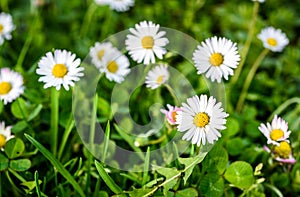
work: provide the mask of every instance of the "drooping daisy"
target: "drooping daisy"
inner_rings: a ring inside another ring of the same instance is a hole
[[[3,68],[1,69],[0,70],[0,100],[3,100],[4,104],[5,105],[11,102],[17,98],[24,92],[23,79],[22,75],[9,69],[10,68]]]
[[[267,139],[267,144],[279,145],[279,142],[284,141],[288,141],[289,136],[291,132],[292,131],[288,131],[288,123],[281,118],[276,115],[275,115],[273,119],[271,124],[269,123],[266,124],[266,125],[262,123],[260,124],[259,129]]]
[[[4,12],[0,13],[0,45],[2,45],[5,39],[8,40],[10,40],[12,38],[11,33],[15,28],[14,24],[13,23],[12,16],[10,14],[2,13]]]
[[[128,58],[119,51],[117,49],[113,49],[113,50],[103,57],[103,66],[102,66],[99,68],[100,72],[104,72],[106,76],[110,81],[114,81],[118,83],[120,83],[123,81],[125,76],[127,76],[130,72],[129,66],[130,64]]]
[[[206,77],[211,79],[213,81],[221,82],[221,78],[224,77],[227,81],[229,75],[233,75],[233,69],[237,67],[240,59],[240,55],[238,53],[236,44],[229,40],[225,38],[219,38],[215,36],[207,39],[199,45],[193,54],[193,60],[198,71],[198,74],[206,73]]]
[[[148,72],[145,83],[146,83],[146,87],[153,89],[159,88],[158,87],[166,82],[169,78],[169,72],[167,68],[167,65],[159,65],[157,66]]]
[[[69,90],[69,86],[74,86],[74,81],[79,81],[81,76],[83,76],[83,72],[84,68],[80,66],[81,61],[79,58],[75,59],[76,55],[68,51],[64,50],[55,50],[54,53],[48,51],[45,56],[41,58],[41,59],[38,63],[38,67],[36,71],[37,74],[42,75],[38,80],[45,83],[44,88],[55,87],[59,91],[62,85],[66,90]]]
[[[143,62],[144,64],[155,63],[155,56],[162,60],[164,54],[168,51],[164,48],[169,42],[168,38],[162,37],[167,33],[164,31],[159,31],[160,26],[155,24],[151,21],[144,21],[135,25],[135,28],[129,28],[130,32],[134,35],[127,35],[127,38],[125,42],[126,48],[134,61],[136,61],[139,63]]]
[[[172,106],[168,104],[167,103],[168,110],[164,109],[159,110],[166,115],[167,120],[170,124],[171,125],[175,125],[176,123],[176,117],[178,113],[178,111],[182,111],[181,108],[180,108],[176,106]]]
[[[128,11],[130,7],[134,6],[134,0],[107,0],[111,10],[115,10],[119,12],[123,12]]]
[[[12,126],[9,126],[5,127],[5,123],[3,120],[0,124],[0,147],[3,151],[4,145],[5,147],[6,142],[14,137],[14,135],[11,135],[11,130]]]
[[[292,150],[290,145],[287,141],[283,141],[279,143],[279,145],[274,147],[274,149],[273,153],[275,157],[275,161],[276,160],[283,163],[287,163],[294,164],[296,161],[294,157],[292,155]]]
[[[187,99],[187,103],[182,103],[182,108],[181,106],[182,111],[177,111],[178,115],[176,117],[176,122],[178,131],[183,132],[187,132],[183,136],[182,140],[191,140],[192,144],[197,144],[198,147],[201,144],[205,145],[207,142],[211,144],[221,136],[219,130],[222,130],[226,128],[225,123],[226,125],[226,118],[228,115],[221,106],[221,102],[216,103],[216,99],[211,96],[207,99],[207,95],[200,95],[200,97],[196,96]]]
[[[97,42],[96,42],[94,46],[90,48],[90,50],[89,55],[90,55],[92,59],[92,63],[98,68],[102,67],[103,65],[103,57],[109,53],[110,53],[115,49],[110,42],[101,43]]]
[[[280,29],[276,29],[273,27],[267,27],[263,29],[262,30],[258,36],[259,39],[263,42],[263,46],[268,49],[269,49],[274,52],[281,52],[289,42],[288,38],[287,38],[285,33],[283,33]]]

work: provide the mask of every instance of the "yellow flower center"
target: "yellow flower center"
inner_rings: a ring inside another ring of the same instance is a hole
[[[284,132],[280,129],[275,129],[271,131],[270,134],[270,138],[275,141],[279,140],[280,138],[284,137]]]
[[[289,158],[289,157],[291,153],[291,147],[288,142],[284,141],[280,143],[278,147],[277,145],[274,149],[275,153],[278,154],[279,157],[284,158]]]
[[[268,38],[267,41],[268,44],[272,46],[277,46],[277,42],[276,39],[272,38]]]
[[[4,28],[4,27],[1,23],[0,25],[0,33],[2,33]]]
[[[109,62],[107,66],[107,70],[111,73],[116,73],[118,69],[118,64],[114,61],[110,61],[112,62]]]
[[[7,82],[0,82],[0,95],[4,95],[9,93],[12,88],[12,87],[11,83]]]
[[[101,49],[103,50],[99,50],[97,54],[98,59],[101,61],[104,55],[105,51],[106,50]]]
[[[205,113],[203,112],[201,112],[195,115],[197,116],[194,117],[194,121],[193,121],[196,126],[199,127],[204,127],[209,123],[210,117]]]
[[[52,73],[55,77],[60,78],[62,78],[67,74],[68,70],[65,64],[58,64],[54,65],[54,66],[52,70]]]
[[[210,56],[210,60],[209,60],[211,65],[216,66],[220,66],[223,62],[224,61],[223,56],[221,53],[214,53]]]
[[[143,36],[141,43],[142,43],[142,47],[146,49],[152,49],[154,45],[154,41],[153,37],[149,36],[145,36],[144,38]]]
[[[6,137],[2,134],[0,134],[0,148],[4,147],[6,143]]]
[[[176,121],[176,117],[177,113],[176,111],[173,111],[171,114],[172,119],[175,121]]]
[[[163,81],[164,77],[165,76],[161,75],[157,78],[156,82],[157,84],[161,84]]]

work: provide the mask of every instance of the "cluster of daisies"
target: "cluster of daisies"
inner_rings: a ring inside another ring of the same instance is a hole
[[[296,161],[292,154],[292,149],[290,144],[289,137],[291,132],[288,128],[288,123],[280,117],[276,115],[275,115],[271,123],[263,124],[262,122],[258,129],[262,132],[262,133],[267,139],[267,144],[270,146],[264,146],[264,149],[271,154],[273,158],[281,163],[285,163],[294,164]]]
[[[227,114],[222,107],[222,103],[217,101],[215,97],[204,95],[196,96],[186,99],[186,101],[181,107],[175,106],[167,105],[168,109],[162,109],[170,125],[176,125],[179,132],[185,132],[182,139],[190,141],[197,146],[214,143],[221,135],[220,131],[225,128]],[[152,64],[156,65],[147,74],[145,80],[146,88],[155,89],[163,85],[167,85],[170,75],[168,69],[168,65],[163,63],[155,64],[157,58],[161,60],[167,52],[166,47],[170,43],[165,31],[160,31],[160,26],[150,21],[143,21],[128,30],[131,32],[127,35],[125,42],[126,49],[132,60],[138,63],[148,65]],[[203,74],[213,82],[221,83],[222,79],[228,80],[229,76],[232,76],[239,63],[240,59],[237,48],[237,44],[228,39],[214,36],[205,40],[197,47],[193,53],[193,60],[198,74]],[[63,87],[66,91],[84,76],[84,68],[80,66],[81,60],[74,54],[65,50],[57,49],[51,52],[47,52],[40,60],[36,72],[40,76],[39,81],[44,83],[44,88],[54,87],[59,90]],[[121,83],[130,72],[130,61],[123,53],[110,42],[96,43],[90,48],[89,55],[92,64],[111,81]],[[7,68],[0,69],[0,99],[4,101],[4,104],[10,103],[22,94],[24,90],[22,75]],[[264,47],[274,51],[281,51],[288,44],[288,40],[285,35],[281,30],[271,27],[267,27],[261,31],[258,37],[263,43]],[[3,13],[0,13],[0,44],[5,39],[11,39],[10,33],[14,28],[11,16]],[[112,8],[122,1],[124,7],[119,10],[126,10],[135,2],[132,0],[115,1],[111,0],[96,0],[97,3],[109,4]],[[286,159],[288,155],[282,155],[278,147],[281,143],[288,144],[287,138],[278,138],[278,140],[273,140],[275,146],[272,150],[274,154],[278,155],[282,158]],[[5,129],[1,129],[0,133],[4,133]],[[3,134],[3,139],[9,138]],[[279,143],[281,139],[285,139]]]

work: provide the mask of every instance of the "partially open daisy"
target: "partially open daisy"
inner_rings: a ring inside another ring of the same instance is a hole
[[[166,82],[169,78],[169,72],[167,68],[167,65],[158,65],[148,72],[145,83],[146,83],[146,87],[153,89],[155,89],[157,88]]]
[[[263,29],[262,30],[258,36],[259,39],[263,42],[263,46],[268,49],[269,49],[274,52],[281,52],[289,42],[288,38],[287,38],[285,33],[283,33],[280,29],[276,29],[273,27],[267,27]]]
[[[20,96],[24,91],[23,81],[23,77],[18,73],[13,71],[8,68],[3,68],[1,69],[0,70],[0,100],[3,100],[4,104],[6,105],[6,104],[11,102]]]
[[[143,62],[144,64],[155,63],[155,56],[156,56],[160,59],[162,59],[164,54],[168,51],[164,48],[169,42],[168,38],[162,37],[167,33],[163,31],[159,31],[160,26],[155,24],[151,21],[144,21],[137,24],[136,23],[135,28],[129,28],[130,32],[134,35],[127,35],[127,38],[125,42],[126,46],[126,48],[134,61],[136,61],[139,63]]]
[[[104,72],[106,76],[106,78],[110,80],[110,81],[114,81],[118,83],[121,83],[124,79],[124,77],[128,75],[130,72],[129,66],[130,64],[128,58],[119,51],[117,49],[113,49],[113,50],[106,54],[104,58],[103,59],[103,66],[102,66],[99,68],[100,72]]]
[[[227,81],[229,75],[233,75],[233,69],[237,67],[240,59],[240,55],[238,53],[236,45],[237,44],[225,38],[219,38],[215,36],[207,39],[199,45],[193,54],[193,60],[198,71],[198,74],[206,73],[206,77],[211,79],[212,81],[216,80],[219,84],[223,76]]]
[[[182,111],[177,111],[178,115],[176,117],[176,122],[178,131],[183,132],[187,132],[183,136],[182,140],[191,140],[192,144],[197,144],[199,147],[202,143],[204,146],[207,142],[211,144],[221,136],[219,130],[225,129],[226,119],[228,115],[221,106],[221,102],[216,103],[216,99],[211,96],[207,99],[207,95],[200,95],[200,97],[196,96],[187,99],[187,103],[182,103],[182,108],[181,106]]]
[[[109,5],[111,10],[115,10],[119,12],[124,12],[130,10],[128,9],[134,5],[134,0],[107,0],[107,1]]]
[[[76,55],[68,51],[64,50],[55,50],[54,53],[48,51],[45,56],[41,58],[41,59],[38,63],[38,67],[36,71],[37,74],[42,75],[38,80],[45,83],[44,88],[55,87],[59,91],[62,85],[66,90],[69,90],[69,86],[74,86],[74,81],[79,81],[81,76],[83,76],[83,72],[84,68],[80,66],[81,61],[79,58],[75,59]]]
[[[102,67],[103,66],[103,62],[104,56],[105,56],[110,53],[115,49],[110,42],[106,42],[102,43],[96,42],[94,46],[90,48],[90,50],[89,54],[91,57],[92,63],[98,68]]]
[[[267,144],[279,145],[279,142],[284,141],[288,141],[289,136],[291,132],[292,131],[288,131],[288,123],[281,118],[276,115],[275,115],[273,119],[271,124],[269,123],[266,124],[266,125],[262,123],[260,124],[259,129],[267,139]]]
[[[3,120],[0,124],[0,147],[3,151],[4,145],[5,147],[6,142],[14,137],[14,135],[11,135],[11,126],[9,126],[5,127],[5,123]]]
[[[12,38],[11,33],[15,28],[14,24],[13,23],[12,16],[9,14],[5,13],[1,12],[3,13],[0,13],[0,45],[2,45],[5,39],[8,40],[10,40]]]
[[[283,163],[287,163],[294,164],[296,161],[294,157],[292,155],[292,149],[290,145],[287,141],[283,141],[279,143],[279,145],[274,147],[274,149],[273,153],[275,157],[275,161],[276,160]]]
[[[181,108],[180,108],[176,106],[172,106],[168,104],[167,103],[168,110],[164,109],[159,110],[166,115],[167,121],[168,121],[170,125],[175,125],[176,123],[176,117],[178,113],[178,111],[182,111]]]

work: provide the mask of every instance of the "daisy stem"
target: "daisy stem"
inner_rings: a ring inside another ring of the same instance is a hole
[[[294,103],[300,104],[300,98],[298,97],[294,97],[292,98],[287,100],[283,103],[275,110],[274,111],[268,119],[268,121],[270,121],[274,115],[279,114],[290,105]]]
[[[97,7],[94,3],[93,1],[89,6],[85,14],[82,26],[80,33],[81,38],[82,37],[85,37],[87,33],[89,27],[94,13],[95,12]]]
[[[251,21],[249,26],[247,38],[242,51],[241,54],[241,61],[235,72],[235,74],[232,78],[231,83],[233,85],[235,85],[240,75],[246,59],[251,43],[252,42],[255,28],[255,26],[258,14],[259,6],[260,3],[257,1],[255,1],[254,4],[253,12],[252,17],[252,21]]]
[[[59,112],[59,98],[60,92],[58,91],[54,88],[52,88],[51,91],[51,123],[50,127],[52,140],[51,145],[52,152],[55,157],[57,153],[57,147],[58,141],[57,143],[58,137],[58,130]]]
[[[241,112],[241,111],[243,107],[246,96],[251,83],[256,72],[261,62],[267,54],[269,51],[270,50],[265,48],[258,57],[251,68],[248,74],[242,89],[242,91],[240,95],[239,99],[237,103],[236,110],[237,112]]]
[[[169,84],[164,84],[167,89],[173,98],[176,106],[179,106],[180,103],[178,98],[175,93],[175,92],[171,87]]]
[[[71,132],[74,127],[75,123],[71,113],[66,127],[61,141],[60,146],[58,153],[58,160],[60,160],[62,156],[66,143],[69,138],[69,136]]]

